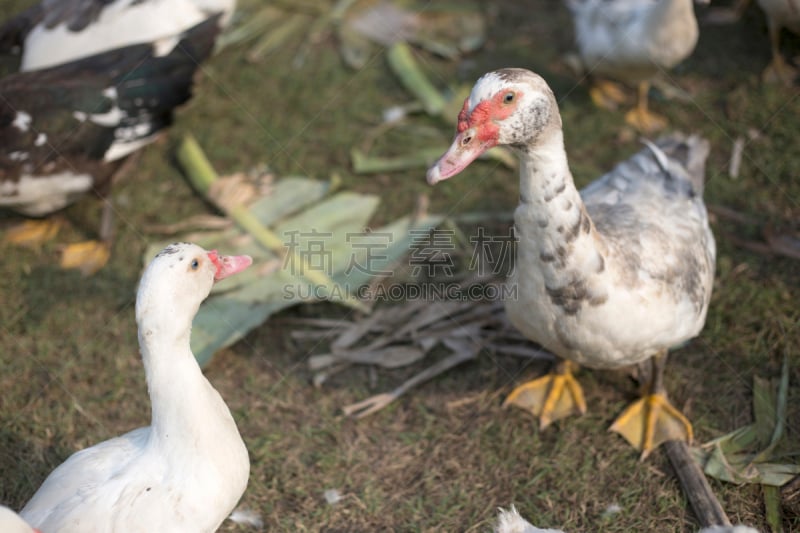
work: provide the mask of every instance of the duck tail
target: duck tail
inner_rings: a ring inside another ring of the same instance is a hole
[[[656,143],[657,147],[670,159],[677,161],[685,170],[695,195],[702,197],[704,188],[706,163],[710,150],[710,144],[708,140],[696,134],[686,135],[676,133],[660,138]]]
[[[694,134],[686,136],[681,133],[674,133],[668,136],[664,137],[653,143],[645,139],[641,140],[650,150],[653,157],[670,178],[686,181],[691,185],[691,191],[687,191],[694,196],[702,197],[705,180],[706,164],[711,147],[710,143],[704,138]],[[677,163],[681,170],[676,169],[674,163]]]

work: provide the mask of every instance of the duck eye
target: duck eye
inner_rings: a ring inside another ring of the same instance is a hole
[[[505,94],[503,98],[503,102],[507,104],[513,102],[513,101],[515,97],[515,93],[513,92],[509,92]]]
[[[199,267],[199,262],[197,259],[193,259],[191,263],[191,267],[194,271],[195,270]]]

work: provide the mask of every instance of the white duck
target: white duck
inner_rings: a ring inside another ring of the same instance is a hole
[[[516,267],[508,282],[517,289],[517,297],[506,301],[507,316],[527,336],[563,359],[554,373],[518,387],[505,402],[531,410],[544,428],[553,420],[587,409],[580,387],[571,375],[570,362],[597,368],[613,368],[651,360],[655,371],[646,395],[627,409],[612,426],[645,456],[663,440],[692,438],[690,422],[669,403],[661,380],[668,349],[697,335],[704,325],[713,282],[715,246],[702,197],[704,168],[709,143],[697,137],[674,137],[651,145],[578,193],[571,175],[564,146],[561,117],[552,91],[541,77],[524,69],[503,69],[486,74],[476,83],[459,114],[457,134],[452,145],[427,173],[428,183],[434,184],[460,172],[484,151],[495,145],[510,145],[520,156],[520,204],[514,215],[518,242]]]
[[[34,529],[12,510],[4,506],[0,505],[0,531],[4,533],[40,533],[39,531]]]
[[[692,0],[566,0],[572,13],[576,40],[584,68],[588,74],[609,78],[638,86],[638,106],[626,114],[625,121],[642,131],[651,133],[666,126],[666,120],[648,110],[648,95],[651,78],[660,71],[671,69],[689,56],[695,48],[699,33]],[[597,80],[591,91],[592,100],[599,106],[613,108],[624,101],[621,89],[607,80]]]
[[[789,84],[797,77],[797,69],[790,65],[783,57],[780,50],[780,32],[785,27],[800,36],[800,0],[756,0],[766,15],[772,51],[772,61],[763,74],[765,81],[778,81]]]
[[[193,318],[215,282],[245,269],[252,262],[249,256],[222,256],[192,244],[178,243],[169,246],[157,255],[143,273],[137,296],[136,311],[140,345],[152,407],[151,424],[75,453],[52,472],[21,512],[21,516],[44,533],[171,532],[213,532],[232,511],[246,487],[249,474],[249,460],[247,450],[225,402],[203,375],[190,349],[190,332]]]

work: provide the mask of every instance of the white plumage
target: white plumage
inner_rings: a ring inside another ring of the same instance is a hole
[[[5,533],[40,533],[36,530],[35,530],[18,515],[10,509],[4,506],[0,505],[0,532]]]
[[[536,527],[531,524],[520,515],[513,504],[509,510],[499,509],[498,517],[494,533],[564,533],[563,531],[551,529],[541,529]]]
[[[22,52],[21,71],[34,70],[57,65],[117,48],[142,43],[156,43],[159,57],[169,54],[178,42],[182,33],[215,15],[222,14],[221,24],[226,24],[235,9],[235,0],[115,0],[110,2],[98,0],[45,0],[40,4],[45,17],[37,22],[25,37]]]
[[[191,324],[200,304],[208,295],[214,282],[246,268],[252,262],[248,256],[222,257],[191,244],[173,244],[157,255],[143,274],[137,297],[136,312],[140,344],[152,409],[151,424],[75,453],[52,472],[21,512],[22,517],[45,533],[126,533],[213,532],[232,511],[246,487],[249,473],[249,456],[225,402],[203,375],[189,347]]]

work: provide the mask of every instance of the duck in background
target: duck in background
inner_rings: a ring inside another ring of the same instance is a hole
[[[780,45],[781,30],[785,28],[800,36],[800,0],[756,0],[765,14],[771,47],[772,60],[761,75],[764,82],[771,83],[776,82],[791,86],[798,75],[798,70],[785,59],[781,52]],[[731,24],[739,21],[752,0],[736,0],[731,7],[716,7],[711,9],[705,20],[708,24]]]
[[[625,114],[625,121],[640,131],[648,133],[663,129],[667,124],[666,119],[648,110],[648,96],[651,80],[657,73],[673,68],[687,58],[695,48],[699,33],[692,0],[566,0],[572,14],[576,42],[584,70],[588,74],[596,78],[589,94],[597,106],[614,110],[626,100],[622,89],[610,80],[620,81],[638,87],[638,102],[636,107]]]
[[[234,508],[247,486],[250,464],[247,450],[227,405],[203,374],[190,348],[191,325],[196,313],[216,282],[246,269],[253,262],[249,256],[223,256],[190,243],[176,243],[159,252],[144,271],[137,291],[136,314],[139,342],[151,404],[151,424],[75,453],[51,473],[20,513],[25,520],[45,533],[102,533],[187,532],[210,533],[216,530]]]
[[[646,456],[664,440],[692,440],[692,425],[667,399],[663,378],[668,350],[696,336],[704,325],[711,294],[715,262],[715,245],[702,196],[708,142],[695,136],[675,135],[653,143],[579,192],[575,187],[565,150],[561,118],[554,94],[542,77],[523,69],[503,69],[488,73],[477,81],[458,116],[457,134],[450,148],[428,171],[427,180],[432,185],[458,174],[483,152],[498,144],[513,147],[520,157],[520,202],[514,216],[518,244],[515,267],[508,282],[518,293],[504,303],[509,319],[522,333],[562,359],[553,373],[518,386],[504,403],[521,407],[539,418],[542,429],[557,419],[587,410],[583,392],[572,374],[575,363],[595,368],[614,368],[649,362],[651,372],[642,397],[627,408],[611,427]]]
[[[800,0],[756,0],[766,15],[772,54],[772,60],[763,73],[763,79],[767,82],[776,82],[791,85],[797,77],[799,71],[784,59],[780,47],[780,34],[782,29],[786,28],[796,34],[800,35]]]
[[[0,28],[0,52],[16,52],[21,54],[20,71],[27,71],[51,67],[114,49],[136,44],[151,43],[158,45],[161,56],[171,51],[185,32],[203,22],[218,16],[218,26],[223,27],[227,24],[235,8],[235,0],[43,0],[8,20]]]
[[[22,244],[36,244],[55,236],[59,221],[42,218],[72,203],[87,192],[94,192],[104,200],[98,239],[64,246],[61,260],[62,268],[79,268],[86,274],[94,273],[108,262],[113,234],[113,207],[108,197],[112,179],[128,156],[158,138],[158,133],[171,124],[175,108],[190,99],[195,74],[200,64],[211,55],[216,39],[233,9],[233,0],[210,2],[179,0],[45,0],[6,22],[0,29],[0,47],[21,53],[21,70],[0,81],[0,206],[40,220],[30,220],[6,232],[6,241]]]

